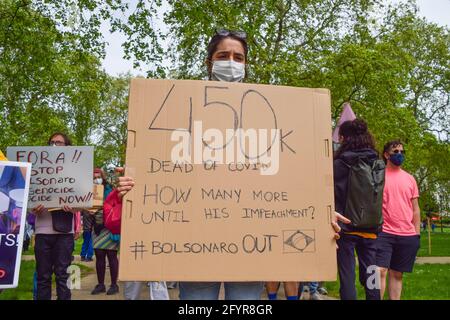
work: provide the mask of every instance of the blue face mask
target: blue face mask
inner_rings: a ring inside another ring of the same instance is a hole
[[[405,159],[405,158],[404,154],[400,153],[394,153],[390,155],[389,159],[393,164],[397,166],[401,166]]]

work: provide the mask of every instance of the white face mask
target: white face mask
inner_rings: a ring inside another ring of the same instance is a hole
[[[218,81],[235,82],[240,82],[244,79],[245,75],[245,64],[237,62],[233,60],[217,60],[213,62],[212,71],[212,80]]]
[[[99,185],[101,185],[103,183],[103,179],[101,178],[98,178],[94,179],[94,184]]]

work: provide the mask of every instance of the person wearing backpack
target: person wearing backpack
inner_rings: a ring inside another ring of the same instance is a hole
[[[334,177],[335,211],[348,219],[350,223],[338,222],[341,228],[340,237],[337,241],[338,248],[337,253],[338,269],[340,281],[340,299],[345,300],[357,300],[355,282],[355,250],[358,256],[359,268],[359,281],[365,289],[366,300],[380,300],[379,281],[376,266],[376,240],[382,224],[382,200],[384,184],[384,176],[385,166],[383,161],[379,159],[378,154],[375,148],[374,140],[368,129],[365,120],[358,119],[347,121],[340,126],[339,133],[340,145],[334,157]]]
[[[384,297],[384,293],[386,288],[386,278],[389,278],[389,286],[388,290],[390,300],[399,300],[401,296],[403,272],[412,272],[416,256],[420,246],[420,210],[418,200],[419,196],[419,192],[416,181],[413,176],[401,168],[405,158],[405,153],[403,144],[400,140],[389,141],[384,147],[383,156],[387,165],[386,174],[386,184],[384,189],[383,202],[383,216],[384,220],[383,229],[379,236],[377,243],[377,265],[380,269],[381,283],[381,297]]]

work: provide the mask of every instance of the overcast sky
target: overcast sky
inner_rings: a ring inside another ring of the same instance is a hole
[[[116,75],[130,71],[133,75],[144,74],[139,70],[134,69],[131,62],[124,59],[123,56],[123,51],[120,44],[124,41],[124,37],[118,34],[111,35],[108,31],[107,25],[103,29],[106,41],[109,43],[106,50],[106,57],[103,62],[103,66],[110,75]],[[442,25],[450,26],[450,0],[417,0],[420,10],[420,14],[428,20],[436,23]],[[393,2],[397,2],[402,0],[390,0]]]

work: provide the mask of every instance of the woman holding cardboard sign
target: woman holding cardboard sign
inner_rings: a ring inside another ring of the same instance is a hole
[[[207,57],[206,62],[209,76],[209,80],[233,82],[242,82],[245,77],[245,71],[248,49],[245,32],[236,32],[224,30],[219,30],[210,40],[207,50]],[[221,282],[180,282],[180,299],[185,300],[218,300]],[[242,299],[259,300],[261,296],[264,286],[264,282],[227,282],[225,285],[225,299],[242,300]],[[134,185],[133,179],[129,177],[120,177],[117,190],[120,197],[127,193]]]
[[[246,67],[248,48],[245,33],[225,30],[221,30],[216,32],[209,42],[207,49],[207,56],[206,63],[208,71],[209,80],[233,82],[242,82],[246,75]],[[180,288],[180,300],[218,300],[221,282],[181,282],[179,286]],[[225,299],[229,300],[259,300],[264,287],[264,282],[224,282],[225,294]]]
[[[245,79],[248,48],[245,33],[221,30],[212,37],[207,48],[207,57],[206,62],[208,71],[209,79],[217,81],[240,82]],[[180,299],[204,299],[215,300],[219,298],[219,294],[221,282],[180,282]],[[224,284],[225,290],[225,299],[246,299],[259,300],[263,291],[264,285],[262,280],[257,282],[227,282]],[[132,179],[128,177],[123,177],[119,179],[118,193],[122,196],[132,188],[134,184]],[[294,295],[297,296],[296,287],[294,287]],[[201,268],[201,264],[197,267]]]

